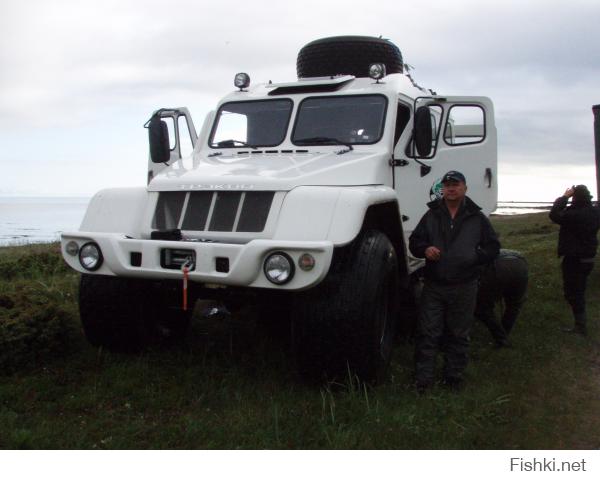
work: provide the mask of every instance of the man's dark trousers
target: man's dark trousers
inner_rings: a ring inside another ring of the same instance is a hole
[[[415,356],[416,369],[415,374],[417,384],[429,385],[433,383],[435,376],[436,353],[441,349],[445,352],[444,375],[445,380],[461,380],[468,361],[469,334],[473,321],[473,313],[475,306],[478,286],[476,279],[465,283],[446,285],[426,280],[421,299]]]
[[[571,306],[576,322],[576,326],[585,328],[585,295],[587,279],[593,268],[593,259],[588,259],[583,261],[579,257],[565,256],[562,261],[563,288],[565,298]]]

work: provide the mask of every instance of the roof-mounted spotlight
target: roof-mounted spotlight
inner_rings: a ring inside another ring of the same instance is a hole
[[[386,76],[386,69],[385,64],[379,63],[374,63],[369,66],[369,77],[376,80],[379,84],[379,80]]]
[[[236,74],[234,80],[234,85],[242,91],[243,89],[248,87],[250,84],[250,76],[246,73],[241,72]]]

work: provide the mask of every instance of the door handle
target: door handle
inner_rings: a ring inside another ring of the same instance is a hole
[[[485,181],[486,179],[488,183],[487,186],[489,188],[491,188],[492,184],[492,176],[493,178],[492,169],[490,168],[486,168],[485,173],[485,177],[484,175]]]

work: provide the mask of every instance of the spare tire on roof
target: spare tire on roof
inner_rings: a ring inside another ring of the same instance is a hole
[[[338,36],[319,39],[305,45],[300,51],[297,58],[297,74],[299,78],[345,75],[352,75],[356,77],[368,77],[369,66],[374,63],[385,63],[387,73],[403,73],[403,62],[401,53],[398,47],[388,40],[380,38],[364,36]]]

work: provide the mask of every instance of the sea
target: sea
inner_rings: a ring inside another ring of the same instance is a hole
[[[59,241],[61,232],[78,230],[90,199],[89,197],[36,197],[0,196],[0,246],[8,246]],[[493,214],[506,215],[515,215],[542,211],[550,209],[551,204],[546,202],[499,202],[498,208]]]
[[[6,246],[53,242],[59,240],[61,232],[78,230],[90,199],[89,197],[35,197],[1,196],[0,201],[0,246]]]

